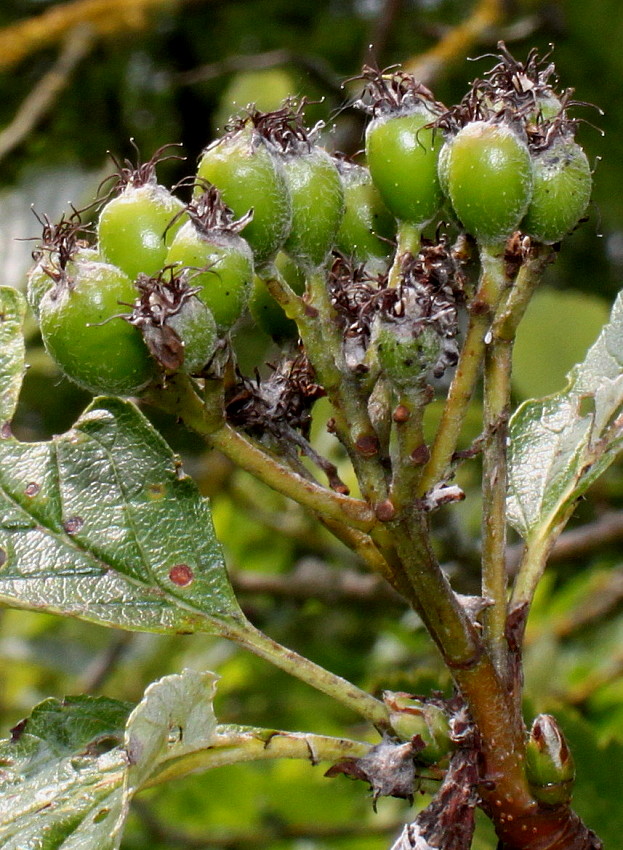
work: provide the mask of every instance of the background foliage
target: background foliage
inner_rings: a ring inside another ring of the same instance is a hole
[[[576,98],[604,108],[604,118],[588,107],[581,114],[606,132],[604,136],[587,124],[579,138],[596,167],[591,219],[569,238],[529,311],[517,344],[516,401],[553,392],[564,386],[564,376],[594,340],[621,282],[623,267],[623,110],[621,99],[623,20],[615,0],[576,0],[466,3],[460,0],[218,0],[104,3],[107,13],[97,16],[98,1],[4,0],[0,12],[0,62],[0,250],[4,283],[22,287],[32,245],[21,240],[38,234],[30,205],[56,219],[69,199],[79,206],[111,169],[104,152],[133,157],[132,136],[146,159],[162,143],[182,141],[189,163],[165,163],[159,176],[166,184],[181,178],[232,112],[252,101],[267,109],[290,92],[320,101],[310,111],[333,127],[326,144],[350,153],[360,148],[360,120],[346,108],[342,80],[357,73],[363,61],[407,64],[424,71],[439,100],[453,104],[482,66],[466,63],[466,57],[490,52],[502,37],[520,59],[535,45],[543,52],[552,41],[561,82],[576,89]],[[414,618],[340,546],[299,511],[159,416],[154,420],[213,502],[215,524],[246,614],[268,634],[371,691],[387,688],[423,693],[449,686],[432,646]],[[623,757],[623,568],[617,546],[623,535],[623,476],[618,462],[588,493],[555,551],[529,625],[526,663],[528,712],[554,711],[569,737],[578,762],[577,810],[613,849],[622,829]],[[221,674],[215,708],[220,721],[342,734],[352,719],[342,708],[257,659],[211,636],[163,637],[119,633],[69,620],[8,610],[0,612],[0,732],[2,736],[42,698],[82,692],[136,702],[151,680],[187,667]],[[307,764],[285,762],[223,768],[140,796],[123,846],[131,850],[183,847],[350,848],[377,850],[387,847],[406,811],[403,802],[383,799],[374,815],[362,785],[327,778]],[[41,439],[66,430],[89,400],[57,375],[31,325],[27,375],[17,420],[20,439]],[[469,497],[439,524],[438,545],[459,588],[469,593],[476,573],[479,513],[477,476],[461,481]],[[271,359],[270,341],[249,326],[238,335],[241,362],[248,370]],[[346,465],[326,432],[321,403],[314,416],[317,439],[338,464]],[[448,48],[438,65],[420,61],[439,43]],[[50,95],[46,109],[32,99],[32,91]],[[494,847],[483,827],[479,847]],[[459,28],[470,20],[476,37]],[[73,22],[91,21],[77,32]]]

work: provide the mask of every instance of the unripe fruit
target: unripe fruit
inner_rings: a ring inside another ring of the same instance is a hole
[[[41,300],[46,292],[54,288],[57,282],[62,276],[62,270],[55,255],[43,256],[29,271],[27,277],[27,299],[35,317],[39,320],[39,309]],[[66,266],[67,274],[71,276],[75,271],[76,264],[85,261],[96,261],[100,259],[98,251],[91,248],[79,247]]]
[[[373,258],[386,258],[392,249],[388,241],[394,237],[396,226],[394,218],[385,206],[367,168],[349,163],[338,163],[344,191],[344,213],[336,238],[336,248],[347,257],[351,257],[358,262],[365,262]]]
[[[304,143],[283,155],[282,161],[292,208],[292,219],[290,231],[283,249],[304,266],[314,269],[320,266],[325,260],[334,243],[344,209],[342,182],[333,159],[321,148]]]
[[[127,184],[119,195],[107,203],[101,212],[97,228],[100,249],[103,259],[118,266],[133,280],[142,272],[150,276],[156,274],[163,266],[168,249],[177,231],[184,222],[184,205],[164,187],[156,183],[154,179],[142,185]]]
[[[79,385],[94,393],[126,395],[137,393],[146,386],[156,373],[156,363],[150,356],[139,330],[120,316],[134,301],[138,293],[129,277],[116,267],[106,263],[85,261],[76,264],[71,278],[66,275],[60,283],[42,297],[40,308],[40,323],[42,336],[46,348],[65,374]]]
[[[592,185],[592,177],[589,162],[583,150],[573,139],[562,136],[549,147],[536,153],[533,158],[534,182],[532,200],[521,225],[521,231],[544,243],[550,244],[560,241],[581,219],[589,203]]]
[[[233,211],[237,217],[243,217],[251,211],[254,215],[244,229],[244,236],[253,250],[256,264],[260,265],[273,258],[286,239],[291,221],[290,201],[282,166],[275,155],[273,147],[258,133],[247,126],[235,133],[227,135],[207,148],[202,155],[197,172],[198,179],[212,184],[220,190],[224,201]]]
[[[197,296],[197,290],[189,286],[184,275],[178,277],[168,268],[154,279],[141,274],[135,283],[140,294],[129,321],[140,329],[149,351],[166,373],[180,371],[190,374],[197,374],[201,372],[216,349],[218,341],[216,323],[210,311]]]
[[[369,124],[366,131],[366,152],[368,166],[373,180],[387,208],[397,219],[406,221],[420,228],[432,220],[442,203],[442,197],[437,170],[437,160],[442,141],[440,133],[428,126],[437,116],[422,106],[406,114],[383,114]]]
[[[263,278],[256,274],[254,281],[249,307],[250,312],[257,325],[267,334],[278,342],[297,338],[298,330],[296,323],[287,317],[283,309],[271,295]],[[276,269],[297,295],[301,295],[305,289],[305,276],[303,272],[289,256],[283,252],[279,252],[275,260]],[[270,274],[269,269],[266,274]]]
[[[373,330],[373,347],[381,370],[392,384],[401,391],[414,389],[424,383],[428,372],[437,361],[441,353],[441,339],[432,327],[420,326],[416,331],[411,322],[398,322],[378,321]]]
[[[211,312],[221,333],[229,330],[241,315],[248,303],[253,277],[253,255],[246,241],[236,234],[220,231],[201,232],[192,221],[186,223],[177,233],[166,257],[166,266],[172,266],[177,273],[185,268],[189,269],[188,279],[191,286],[199,288],[198,296]]]
[[[532,196],[533,173],[531,159],[527,145],[513,129],[505,124],[474,121],[464,126],[455,137],[446,143],[448,148],[440,158],[442,184],[446,186],[454,211],[465,229],[484,245],[492,245],[504,241],[517,228],[527,209]]]

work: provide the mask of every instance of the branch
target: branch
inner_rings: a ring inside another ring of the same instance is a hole
[[[24,100],[11,123],[0,134],[0,161],[19,145],[50,110],[63,89],[68,83],[72,73],[80,62],[88,53],[93,43],[93,30],[87,25],[77,25],[68,35],[61,51],[54,65],[41,79]]]
[[[502,23],[504,17],[502,0],[481,0],[475,7],[471,15],[463,23],[452,29],[430,50],[406,62],[403,68],[428,86],[446,66],[467,55],[474,45],[478,44],[489,32]]]
[[[334,569],[315,558],[307,558],[300,561],[292,573],[286,574],[275,574],[259,573],[241,570],[235,570],[229,574],[236,594],[267,594],[274,597],[298,601],[304,601],[312,598],[321,600],[327,603],[346,602],[376,607],[386,610],[388,605],[404,607],[406,603],[403,597],[388,586],[387,582],[378,576],[363,573],[350,569]]]
[[[112,35],[120,31],[144,29],[149,24],[148,13],[159,8],[175,8],[178,4],[177,0],[75,0],[63,4],[54,6],[38,16],[28,18],[0,29],[0,70],[11,68],[30,54],[53,45],[62,40],[80,24],[90,24],[96,35]]]

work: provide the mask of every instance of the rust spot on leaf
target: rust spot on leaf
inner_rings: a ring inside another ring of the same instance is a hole
[[[12,437],[12,433],[11,424],[8,422],[4,422],[0,427],[0,439],[9,439]]]
[[[159,500],[163,498],[165,494],[165,485],[161,483],[154,483],[147,486],[147,493],[149,498],[155,501]]]
[[[172,582],[181,587],[189,586],[194,580],[194,573],[188,565],[184,564],[177,564],[170,569],[169,573],[169,577]]]
[[[40,491],[41,487],[38,483],[34,482],[29,482],[24,491],[26,496],[32,497],[36,496]]]
[[[67,534],[74,534],[81,530],[84,524],[84,522],[82,518],[78,516],[74,516],[69,518],[63,523],[63,527]]]

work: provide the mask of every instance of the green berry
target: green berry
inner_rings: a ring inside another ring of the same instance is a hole
[[[180,371],[190,374],[200,374],[216,349],[218,341],[216,323],[210,311],[197,296],[197,291],[187,283],[186,274],[175,275],[170,268],[158,276],[150,278],[141,274],[135,283],[140,294],[129,321],[140,329],[149,351],[165,372],[171,373]]]
[[[336,248],[347,257],[351,257],[358,262],[387,258],[391,248],[389,241],[395,237],[395,220],[385,206],[367,168],[357,165],[344,162],[338,164],[342,180],[344,195],[344,213],[336,238]]]
[[[314,269],[322,265],[333,246],[343,213],[343,189],[339,173],[333,160],[323,149],[303,143],[284,155],[282,160],[292,208],[292,220],[289,234],[283,249],[304,266]]]
[[[505,124],[474,121],[465,125],[453,139],[447,142],[448,149],[441,158],[442,183],[447,186],[447,191],[454,210],[466,231],[474,236],[484,245],[492,245],[503,241],[516,230],[528,207],[532,196],[533,172],[531,159],[527,145],[514,129]]]
[[[166,257],[166,265],[170,265],[177,271],[188,269],[188,278],[190,285],[199,289],[199,298],[210,310],[221,333],[229,330],[241,315],[248,303],[253,279],[253,255],[246,241],[234,233],[222,231],[203,232],[190,220],[178,231]]]
[[[532,199],[521,225],[523,232],[542,242],[550,244],[558,242],[575,226],[585,213],[590,199],[592,184],[592,175],[588,160],[583,150],[573,139],[563,136],[557,139],[550,147],[536,153],[533,157],[534,184]]]
[[[420,229],[434,218],[442,203],[442,195],[437,172],[437,161],[442,142],[439,132],[429,126],[436,116],[423,106],[405,114],[383,113],[368,125],[366,132],[366,152],[368,166],[373,180],[387,208],[397,219],[408,222]]]
[[[137,393],[146,386],[156,373],[155,361],[151,358],[139,330],[121,317],[123,313],[128,314],[137,295],[134,285],[125,273],[113,265],[95,261],[76,262],[71,275],[65,274],[60,282],[43,296],[40,305],[40,323],[43,340],[47,350],[69,378],[91,392],[124,395]]]
[[[163,186],[156,184],[155,179],[142,185],[127,184],[119,195],[107,203],[101,212],[97,228],[100,251],[103,259],[118,266],[133,280],[142,272],[150,276],[156,274],[163,266],[168,249],[178,229],[182,226],[184,205]]]
[[[290,200],[282,167],[274,151],[274,147],[257,132],[249,127],[244,127],[237,132],[227,135],[207,148],[202,155],[197,173],[198,180],[212,184],[220,190],[224,201],[240,219],[252,211],[252,217],[244,230],[244,236],[253,250],[256,264],[260,265],[272,259],[283,244],[288,234],[291,220]]]

